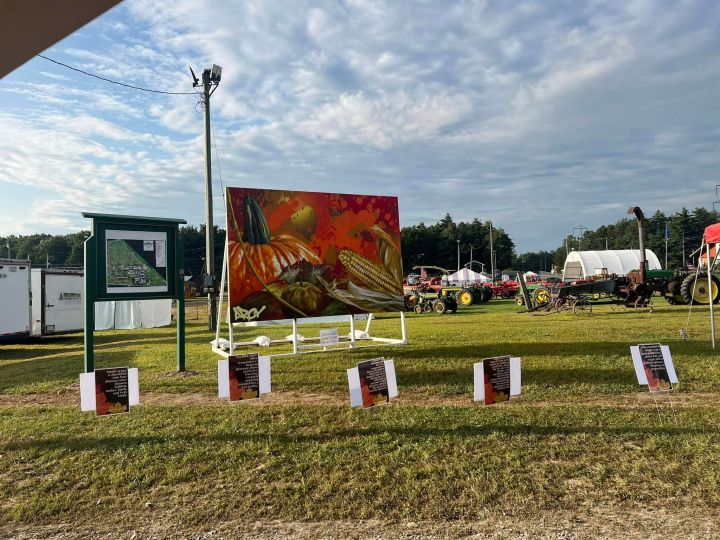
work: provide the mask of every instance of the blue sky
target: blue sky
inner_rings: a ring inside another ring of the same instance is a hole
[[[290,2],[195,0],[128,0],[46,51],[46,55],[88,71],[135,85],[173,91],[191,91],[188,64],[198,72],[216,62],[223,67],[223,80],[212,101],[218,159],[224,185],[399,195],[402,223],[434,222],[448,212],[457,220],[490,219],[510,233],[520,251],[554,248],[578,225],[593,227],[619,219],[631,205],[666,211],[712,205],[719,180],[720,3],[707,1],[653,2],[492,2],[488,1],[414,2],[361,0]],[[79,212],[87,211],[181,217],[196,225],[204,219],[202,115],[195,96],[168,96],[143,93],[98,81],[37,58],[0,80],[0,234],[71,231],[87,226]],[[224,223],[219,174],[215,174],[216,223]]]

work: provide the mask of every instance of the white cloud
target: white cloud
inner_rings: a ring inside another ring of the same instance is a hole
[[[471,102],[467,97],[459,95],[451,96],[444,95],[427,97],[415,100],[402,93],[370,99],[362,93],[341,95],[336,102],[325,105],[310,114],[309,118],[300,122],[297,127],[300,133],[315,138],[370,146],[386,150],[397,143],[406,143],[429,138],[438,134],[441,128],[453,124],[471,111]]]
[[[629,202],[665,210],[711,201],[719,159],[715,150],[720,138],[716,90],[720,84],[720,7],[706,0],[662,6],[643,1],[552,4],[539,0],[513,4],[463,0],[448,3],[360,0],[287,2],[199,0],[130,0],[53,49],[60,59],[100,75],[151,88],[191,91],[188,64],[198,71],[215,63],[223,65],[223,79],[211,102],[224,184],[394,193],[400,195],[403,224],[438,219],[449,210],[457,219],[494,218],[525,249],[554,247],[581,214],[589,227],[618,219]],[[37,60],[16,71],[4,85],[0,116],[0,185],[33,186],[53,195],[34,201],[35,230],[42,230],[46,213],[58,228],[82,225],[74,210],[82,206],[128,213],[178,215],[196,223],[202,220],[202,115],[196,111],[197,96],[157,96],[118,88]]]

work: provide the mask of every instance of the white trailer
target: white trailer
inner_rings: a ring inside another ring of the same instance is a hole
[[[55,269],[35,268],[31,272],[32,314],[32,336],[42,336],[83,331],[84,325],[83,282],[83,271]]]
[[[31,308],[30,287],[30,261],[24,260],[0,259],[0,339],[10,339],[28,337],[31,331],[31,317],[30,312]]]

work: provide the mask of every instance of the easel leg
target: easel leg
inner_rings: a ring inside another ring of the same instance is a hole
[[[222,313],[224,293],[228,263],[228,237],[226,233],[223,261],[221,275],[218,310],[217,311],[218,315],[216,327],[215,344],[217,348],[220,337],[221,322],[222,318],[220,314]],[[228,298],[228,315],[230,307]],[[228,322],[231,320],[228,316]]]
[[[299,350],[298,346],[297,325],[297,319],[292,318],[292,332],[293,350],[293,354],[298,354],[298,350]]]
[[[365,330],[365,334],[369,336],[370,335],[370,331],[371,323],[373,318],[373,314],[371,312],[369,315],[368,313],[368,317]]]
[[[407,345],[407,341],[406,324],[405,312],[401,311],[400,313],[401,317],[401,337],[403,345]]]
[[[349,315],[350,321],[350,336],[351,348],[355,348],[356,345],[355,340],[355,324],[354,315],[350,314],[352,315]]]

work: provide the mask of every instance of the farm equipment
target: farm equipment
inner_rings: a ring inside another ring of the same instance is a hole
[[[445,287],[438,293],[442,297],[446,297],[453,296],[459,305],[468,306],[474,304],[484,303],[493,298],[493,293],[491,288],[483,285],[476,284],[466,287]]]
[[[419,314],[433,312],[444,314],[445,313],[453,313],[457,311],[457,302],[453,296],[438,297],[434,294],[430,295],[419,292],[405,294],[405,304],[407,309]]]
[[[413,298],[419,293],[429,295],[434,293],[439,298],[446,298],[453,297],[456,308],[458,304],[465,306],[486,302],[493,298],[494,294],[491,288],[480,284],[475,284],[468,286],[449,286],[442,283],[443,277],[449,274],[449,270],[434,266],[415,266],[412,270],[419,270],[421,274],[412,274],[408,276],[406,289],[405,304],[407,309],[414,309]],[[427,270],[432,270],[442,272],[442,276],[427,277]]]
[[[519,276],[523,295],[518,303],[528,305],[528,311],[553,310],[559,311],[570,309],[576,313],[591,313],[593,302],[603,301],[628,308],[641,308],[652,309],[651,295],[655,292],[660,292],[670,303],[679,303],[685,300],[686,294],[690,302],[710,301],[711,296],[715,302],[720,291],[720,282],[710,291],[707,287],[707,274],[704,281],[695,276],[665,271],[648,271],[644,238],[644,215],[640,207],[631,207],[627,212],[636,216],[638,228],[640,257],[640,268],[623,276],[614,276],[603,279],[591,279],[578,283],[536,288],[532,293],[526,285],[523,278]]]

